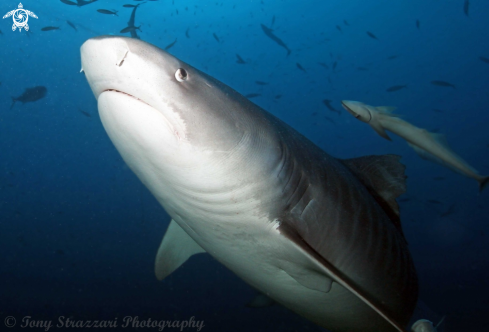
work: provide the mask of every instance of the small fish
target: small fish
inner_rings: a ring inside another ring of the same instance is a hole
[[[489,58],[488,58],[481,56],[480,55],[479,59],[484,62],[487,63],[489,63]]]
[[[432,199],[428,199],[427,202],[433,204],[441,204],[443,203],[437,200]]]
[[[297,68],[304,72],[306,72],[306,70],[298,63],[296,63]]]
[[[252,98],[257,97],[262,95],[258,93],[251,93],[244,96],[247,98]]]
[[[464,12],[466,16],[469,16],[469,7],[470,3],[469,0],[465,0],[464,5]]]
[[[387,92],[393,92],[401,90],[407,88],[407,85],[394,85],[396,86],[392,86],[386,89]]]
[[[120,33],[129,33],[133,31],[137,30],[141,31],[140,27],[142,26],[137,27],[133,26],[129,26],[125,28],[120,31]]]
[[[59,249],[58,248],[55,252],[55,254],[62,255],[66,254],[65,253],[63,250]]]
[[[185,33],[186,37],[189,38],[190,38],[189,33],[189,29],[191,28],[187,28],[187,29]]]
[[[391,60],[395,59],[399,56],[397,55],[393,55],[391,56],[390,56],[386,59]]]
[[[126,5],[123,5],[123,7],[128,8],[133,8],[138,6],[136,5],[128,4],[124,4]]]
[[[357,67],[357,70],[360,71],[368,71],[368,68],[364,67]]]
[[[456,89],[455,85],[452,84],[448,82],[444,81],[434,80],[435,81],[431,81],[431,84],[442,87],[450,87],[454,89]]]
[[[368,36],[374,39],[378,40],[378,38],[372,33],[368,31],[366,32]]]
[[[449,208],[444,212],[440,214],[440,217],[445,217],[450,215],[454,213],[455,212],[455,208],[456,204],[454,203],[452,204],[451,204]]]
[[[218,37],[214,32],[213,35],[217,42],[219,43],[220,41]]]
[[[77,0],[77,6],[80,7],[90,4],[97,1],[97,0],[86,1],[82,0]]]
[[[174,46],[177,41],[177,37],[174,42],[171,43],[165,47],[165,50],[169,50],[170,48]]]
[[[77,5],[77,3],[67,0],[59,0],[63,3],[69,5]]]
[[[268,85],[268,83],[266,82],[260,81],[256,81],[254,82],[258,85]]]
[[[437,176],[438,177],[433,177],[434,180],[438,181],[445,180],[445,177]]]
[[[273,26],[275,22],[275,17],[274,15],[272,19],[271,26],[269,27],[273,27]]]
[[[10,109],[12,109],[14,105],[17,101],[19,101],[23,104],[30,102],[34,102],[41,99],[45,97],[47,93],[47,88],[43,86],[35,86],[37,87],[30,88],[26,88],[24,92],[21,96],[17,97],[12,97],[12,103]]]
[[[236,54],[237,60],[236,62],[239,64],[245,64],[246,62],[241,58],[239,54]]]
[[[439,109],[431,109],[434,111],[438,113],[443,113],[443,111]]]
[[[333,107],[331,104],[332,100],[325,99],[324,101],[323,99],[323,104],[331,111],[337,113],[341,115],[341,112]]]
[[[278,99],[279,99],[283,96],[280,94],[277,95],[273,98]]]
[[[99,9],[96,11],[103,14],[112,15],[118,16],[117,13],[118,11],[113,10],[113,11],[105,9]]]
[[[77,30],[77,29],[75,25],[71,22],[70,21],[66,21],[68,25],[72,27],[74,29],[75,29],[76,32]]]
[[[326,64],[322,62],[321,63],[317,63],[327,69],[330,67]]]
[[[336,125],[335,121],[329,117],[325,116],[325,119],[335,125]]]
[[[3,33],[0,29],[0,35],[3,35]]]
[[[288,47],[283,41],[273,34],[272,29],[265,26],[266,25],[261,24],[261,27],[263,31],[268,37],[274,41],[279,45],[287,50],[287,56],[290,55],[291,51]]]
[[[418,20],[416,20],[416,25],[417,29],[420,29],[420,21]]]
[[[336,25],[337,30],[339,30],[342,34],[342,30],[340,26],[338,25]]]
[[[135,26],[135,16],[137,8],[142,4],[144,4],[145,3],[141,3],[133,7],[130,17],[129,21],[127,22],[127,26],[130,27]],[[130,31],[130,34],[132,38],[140,39],[140,37],[138,35],[136,30],[132,31]]]
[[[87,117],[91,117],[91,114],[87,112],[80,109],[78,109],[80,112],[81,113]]]
[[[346,26],[347,26],[351,25],[345,20],[343,21]]]
[[[338,62],[337,64],[337,61],[335,61],[332,66],[332,69],[335,70],[337,66]]]
[[[46,31],[59,30],[60,28],[61,27],[46,26],[48,27],[44,27],[40,30],[42,31]]]

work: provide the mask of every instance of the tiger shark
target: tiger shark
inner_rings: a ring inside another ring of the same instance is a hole
[[[128,166],[151,192],[172,219],[156,255],[155,272],[159,280],[169,275],[194,254],[207,252],[253,287],[277,302],[321,326],[336,332],[382,332],[405,331],[417,302],[418,286],[416,272],[402,231],[396,197],[405,192],[404,167],[395,155],[371,156],[342,160],[332,157],[284,122],[262,109],[228,86],[151,44],[135,39],[111,36],[88,39],[81,47],[82,69],[97,100],[100,117],[107,134]]]

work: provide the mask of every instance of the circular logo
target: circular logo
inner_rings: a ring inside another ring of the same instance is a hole
[[[28,20],[28,15],[24,9],[17,9],[13,15],[14,24],[18,27],[23,27],[27,24]]]
[[[7,316],[4,321],[6,327],[9,328],[13,328],[16,324],[16,319],[12,316]]]

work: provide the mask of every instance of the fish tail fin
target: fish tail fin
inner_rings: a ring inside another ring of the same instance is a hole
[[[482,191],[486,186],[489,182],[489,176],[484,176],[486,177],[482,177],[478,182],[479,182],[479,192],[483,192]]]
[[[287,57],[291,54],[291,50],[289,49],[287,49]]]
[[[12,98],[12,103],[10,109],[12,109],[16,102],[16,99],[14,97],[10,97]]]

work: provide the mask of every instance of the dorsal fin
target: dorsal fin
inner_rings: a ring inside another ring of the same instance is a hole
[[[399,162],[400,156],[394,155],[383,155],[377,156],[373,155],[356,158],[341,160],[364,185],[384,210],[398,230],[402,233],[399,211],[399,207],[396,198],[406,192],[406,186],[405,166]]]
[[[387,114],[393,116],[398,116],[394,114],[391,114],[397,109],[396,107],[388,106],[377,106],[376,109],[379,113]]]

